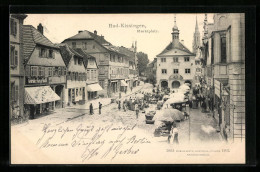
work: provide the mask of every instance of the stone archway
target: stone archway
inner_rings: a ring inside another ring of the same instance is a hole
[[[166,81],[161,81],[161,88],[168,88],[168,82]]]
[[[176,88],[175,89],[180,87],[180,82],[178,81],[173,81],[172,84],[172,88]]]

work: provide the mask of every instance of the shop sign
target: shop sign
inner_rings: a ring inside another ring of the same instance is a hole
[[[27,78],[27,84],[44,84],[48,83],[48,78],[44,77],[45,78]]]

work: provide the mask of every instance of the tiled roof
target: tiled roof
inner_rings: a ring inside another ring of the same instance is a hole
[[[126,56],[130,57],[131,60],[136,60],[134,59],[135,57],[135,53],[127,48],[122,46],[121,47],[117,47],[119,48],[119,52],[122,54],[126,55]]]
[[[180,41],[178,45],[178,46],[173,47],[172,43],[171,43],[158,55],[162,55],[168,52],[173,49],[177,49],[185,52],[191,55],[195,55],[195,54],[189,51],[188,48],[186,48]]]
[[[73,56],[71,52],[69,52],[68,47],[65,43],[64,45],[60,45],[60,49],[61,55],[63,59],[66,66],[68,66],[69,63],[72,57]]]
[[[105,40],[103,36],[99,36],[99,35],[93,33],[86,30],[83,31],[71,37],[64,40],[63,42],[67,40],[80,40],[93,39],[98,42],[98,43],[103,45],[104,44],[112,45],[111,44],[111,43]]]
[[[60,44],[60,51],[63,59],[66,65],[66,67],[69,63],[71,59],[74,55],[78,57],[83,59],[84,62],[83,62],[86,68],[87,64],[85,64],[86,61],[85,60],[86,57],[80,52],[78,50],[74,49],[73,49],[66,44]]]
[[[93,59],[96,63],[96,58],[90,55],[85,53],[81,48],[77,48],[73,50],[75,51],[83,57],[84,64],[87,69],[88,64],[88,60],[91,59]]]
[[[55,48],[59,48],[53,44],[50,40],[40,33],[37,29],[30,25],[24,25],[23,28],[23,43],[24,55],[24,59],[28,60],[36,45],[37,44],[45,46]]]

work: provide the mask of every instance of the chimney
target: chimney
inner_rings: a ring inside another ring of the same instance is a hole
[[[43,27],[41,23],[37,26],[37,30],[43,35]]]
[[[97,35],[97,31],[95,30],[94,29],[94,34]]]
[[[181,42],[184,46],[184,40],[181,40]]]
[[[81,30],[79,31],[77,32],[79,33],[84,32]]]

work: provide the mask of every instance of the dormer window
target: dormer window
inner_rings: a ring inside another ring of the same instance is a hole
[[[48,57],[50,58],[54,58],[54,54],[53,50],[49,50]]]
[[[46,57],[46,49],[45,48],[41,48],[40,51],[40,52],[39,56],[42,57]]]

